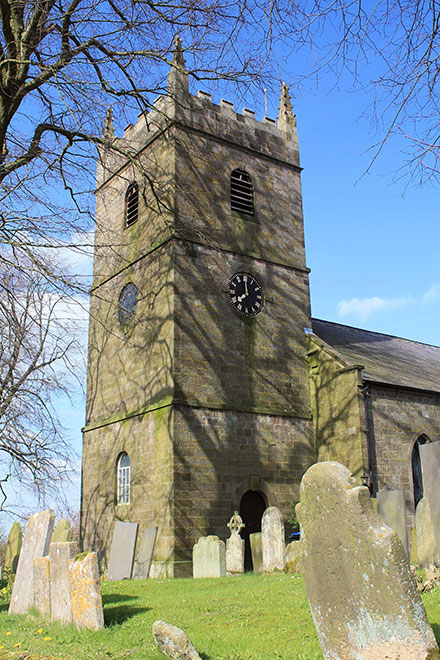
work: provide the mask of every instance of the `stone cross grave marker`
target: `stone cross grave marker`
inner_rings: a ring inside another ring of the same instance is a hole
[[[141,536],[137,558],[134,563],[133,572],[133,579],[148,579],[157,535],[158,527],[153,527],[144,530]]]
[[[21,526],[18,522],[14,522],[9,532],[5,558],[3,577],[7,578],[10,574],[15,574],[17,570],[18,562],[22,544],[22,530]]]
[[[284,524],[281,512],[277,507],[269,507],[264,512],[262,518],[262,538],[263,572],[272,572],[276,569],[283,571],[285,564],[285,539]]]
[[[397,533],[408,556],[409,555],[408,538],[405,516],[405,501],[404,490],[380,490],[377,494],[377,511],[382,520]]]
[[[25,614],[33,606],[34,598],[33,571],[33,565],[34,559],[48,554],[50,541],[53,532],[54,522],[54,514],[52,510],[46,510],[35,514],[31,515],[25,527],[23,542],[18,563],[9,609],[9,614]]]
[[[193,578],[212,577],[224,577],[226,573],[225,543],[214,534],[209,536],[200,538],[193,548]]]
[[[138,523],[129,523],[116,520],[110,552],[107,580],[112,581],[118,581],[131,578],[138,526]]]
[[[381,520],[375,510],[366,487],[358,486],[347,468],[337,462],[324,462],[313,465],[303,476],[300,492],[300,503],[296,509],[302,532],[301,571],[324,658],[328,660],[429,660],[438,660],[440,656],[433,632],[429,624],[402,544],[397,534]]]
[[[104,624],[101,589],[99,571],[97,556],[95,552],[89,552],[77,556],[69,562],[69,576],[73,623],[79,628],[87,628],[95,630],[103,628]]]
[[[245,526],[238,512],[234,510],[234,514],[227,525],[231,533],[230,537],[226,541],[226,573],[229,575],[240,574],[244,572],[244,564],[245,542],[240,536],[240,532]]]
[[[51,542],[49,554],[50,562],[50,583],[51,605],[51,613],[52,619],[67,623],[72,623],[72,610],[69,579],[69,563],[72,557],[73,542]]]

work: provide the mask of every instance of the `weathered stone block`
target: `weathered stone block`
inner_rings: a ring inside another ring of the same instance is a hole
[[[152,632],[157,645],[160,650],[163,654],[176,660],[201,660],[195,648],[184,631],[177,627],[160,620],[153,622]]]
[[[72,609],[70,592],[69,573],[69,563],[72,557],[72,548],[73,544],[70,542],[51,542],[49,555],[50,561],[51,603],[51,611],[52,619],[67,623],[72,623]]]
[[[206,537],[201,537],[197,543],[193,546],[193,578],[208,577],[224,577],[226,574],[226,568],[225,543],[215,535],[211,535]]]
[[[112,543],[110,553],[108,572],[108,580],[116,581],[131,578],[137,534],[138,523],[132,523],[128,522],[116,521],[115,523]]]
[[[423,497],[419,502],[416,509],[416,530],[418,563],[421,568],[426,567],[432,564],[440,567],[440,558],[438,554],[436,541],[431,514],[430,504],[427,498]]]
[[[249,538],[252,558],[253,570],[254,573],[258,574],[263,572],[263,557],[262,536],[262,532],[257,532],[249,535]]]
[[[262,519],[262,538],[263,570],[266,572],[272,572],[275,570],[283,571],[285,564],[285,541],[284,524],[281,512],[277,507],[269,507],[264,512]]]
[[[158,528],[153,526],[152,528],[146,529],[142,534],[139,549],[137,554],[137,558],[134,563],[132,579],[146,579],[149,577],[151,564],[154,551]]]
[[[348,469],[335,461],[315,464],[305,474],[301,483],[300,502],[296,510],[301,525],[303,549],[301,567],[308,598],[325,660],[371,660],[387,658],[391,660],[438,660],[440,655],[433,632],[429,624],[399,536],[379,519],[371,503],[368,488],[357,486]]]
[[[49,557],[40,557],[33,560],[33,568],[34,602],[34,607],[37,609],[41,616],[48,618],[51,613],[51,595],[50,580],[50,562]]]
[[[296,573],[300,571],[299,564],[301,545],[301,541],[293,541],[287,545],[285,549],[285,558],[286,562],[285,565],[285,571],[289,573]]]
[[[409,553],[408,542],[408,538],[405,515],[405,498],[404,491],[400,489],[398,490],[382,490],[377,492],[377,510],[379,515],[386,524],[397,533],[408,556]]]
[[[31,515],[25,527],[23,542],[18,563],[9,609],[9,614],[24,614],[32,607],[34,600],[33,567],[34,559],[44,556],[48,554],[50,541],[53,532],[54,520],[54,513],[50,510],[46,510],[39,513]]]
[[[80,555],[69,561],[69,577],[72,612],[72,619],[74,624],[79,628],[88,628],[96,630],[102,628],[104,624],[101,589],[98,562],[96,553],[91,552],[89,553]]]
[[[70,522],[68,519],[60,519],[55,528],[51,541],[51,543],[68,542],[72,541],[73,535]]]

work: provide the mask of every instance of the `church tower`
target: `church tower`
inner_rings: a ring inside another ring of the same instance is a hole
[[[228,536],[226,525],[234,510],[240,510],[248,533],[257,530],[263,508],[274,505],[284,511],[299,498],[299,484],[303,473],[314,460],[312,442],[304,328],[311,327],[308,275],[305,260],[298,140],[287,86],[283,83],[278,120],[257,121],[251,110],[237,114],[229,101],[213,104],[209,94],[190,95],[181,46],[177,39],[166,95],[155,100],[153,111],[140,116],[136,125],[127,127],[122,138],[114,138],[111,117],[106,118],[105,135],[111,146],[102,152],[98,170],[94,273],[91,294],[86,424],[83,447],[81,529],[83,547],[107,556],[115,520],[139,522],[139,530],[159,528],[150,575],[154,577],[191,574],[191,547],[202,535]]]

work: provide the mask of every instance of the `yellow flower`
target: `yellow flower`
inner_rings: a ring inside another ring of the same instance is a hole
[[[0,649],[3,649],[5,647],[2,645],[0,645]]]
[[[44,638],[44,641],[50,641],[51,639],[51,637],[47,636]]]
[[[8,636],[12,634],[11,631],[7,631],[6,634]]]
[[[15,643],[14,646],[16,648],[20,646],[20,643]]]
[[[38,629],[38,634],[41,634],[43,631],[43,629],[41,628]]]

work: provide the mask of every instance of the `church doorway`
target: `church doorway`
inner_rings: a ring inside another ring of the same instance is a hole
[[[421,435],[414,444],[411,457],[413,483],[414,509],[416,509],[417,505],[424,495],[423,481],[421,461],[420,457],[419,446],[424,444],[430,442],[429,438],[425,435]]]
[[[249,490],[242,497],[240,503],[240,508],[239,512],[245,526],[241,531],[241,535],[245,542],[245,561],[244,565],[245,571],[251,571],[253,568],[250,544],[249,535],[253,533],[261,531],[261,521],[263,513],[267,507],[266,501],[262,492]]]

